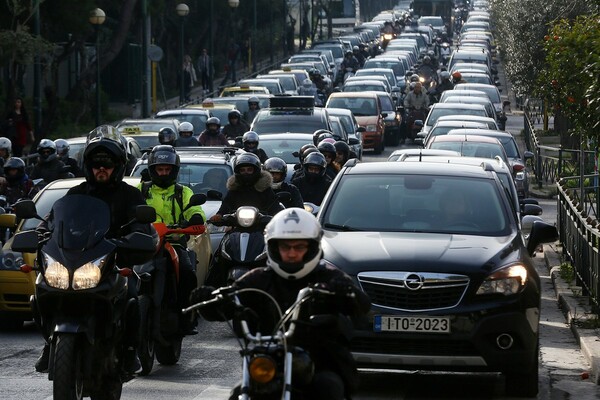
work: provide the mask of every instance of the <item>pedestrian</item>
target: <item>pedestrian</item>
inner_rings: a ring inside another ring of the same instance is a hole
[[[213,72],[212,57],[208,55],[207,49],[203,49],[201,54],[198,58],[197,63],[197,67],[200,74],[200,77],[204,94],[213,92],[213,81],[212,83],[213,76]]]
[[[190,94],[192,89],[195,85],[197,78],[194,66],[193,65],[191,57],[185,54],[182,68],[182,72],[184,75],[183,83],[184,91],[184,98],[186,102],[190,102]]]
[[[12,144],[12,152],[14,156],[18,157],[22,156],[24,147],[29,143],[33,143],[35,140],[34,134],[30,123],[28,114],[22,98],[19,97],[15,99],[13,109],[8,112],[6,118],[3,130],[5,131],[3,135],[10,140]]]
[[[239,50],[241,61],[241,65],[243,69],[249,69],[249,53],[251,44],[250,43],[250,39],[246,39],[242,44],[240,47],[240,52]]]
[[[221,80],[220,86],[224,87],[230,78],[233,84],[237,81],[236,74],[236,62],[239,52],[239,46],[233,41],[231,41],[228,49],[227,56],[227,61],[225,66],[226,74],[222,81]]]

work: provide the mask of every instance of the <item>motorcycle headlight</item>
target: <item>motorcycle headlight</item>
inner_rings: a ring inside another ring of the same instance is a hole
[[[368,125],[365,127],[366,131],[373,132],[377,130],[376,125]]]
[[[393,35],[391,34],[384,34],[383,36],[384,40],[391,40],[393,37]]]
[[[493,273],[485,279],[476,292],[477,295],[495,294],[512,295],[518,293],[525,285],[527,281],[528,275],[527,269],[522,265],[518,264],[503,268]]]
[[[106,257],[102,257],[95,260],[87,263],[76,269],[73,275],[72,286],[74,290],[81,290],[93,288],[97,286],[100,280],[101,276],[101,269]]]
[[[276,364],[274,360],[270,357],[263,355],[259,355],[254,357],[253,357],[248,366],[250,377],[255,381],[262,384],[270,382],[274,377],[276,373]]]
[[[65,266],[58,262],[48,255],[44,254],[46,261],[46,268],[44,274],[45,279],[49,286],[56,288],[65,290],[69,288],[69,272]]]
[[[240,207],[236,212],[236,217],[238,224],[242,227],[248,227],[252,226],[255,222],[258,215],[258,210],[253,207]]]

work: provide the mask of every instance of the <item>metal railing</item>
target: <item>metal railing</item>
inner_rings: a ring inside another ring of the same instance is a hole
[[[524,136],[527,149],[536,155],[532,168],[539,189],[546,185],[556,185],[558,192],[558,222],[559,238],[565,257],[573,266],[576,278],[576,284],[582,288],[582,295],[587,297],[597,313],[600,309],[600,232],[596,217],[600,208],[600,198],[599,177],[595,169],[595,155],[593,151],[582,151],[575,149],[564,149],[560,146],[556,147],[543,145],[535,128],[543,123],[544,114],[543,103],[536,99],[527,99],[524,104]]]

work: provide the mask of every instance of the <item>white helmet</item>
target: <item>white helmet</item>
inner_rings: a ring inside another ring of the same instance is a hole
[[[285,279],[293,280],[302,278],[311,273],[321,260],[322,252],[320,242],[322,235],[322,230],[320,224],[314,216],[306,210],[299,208],[288,208],[276,214],[265,228],[265,241],[267,249],[267,265],[273,269],[277,274]],[[278,244],[278,240],[304,240],[309,241],[309,248],[302,261],[298,263],[286,263],[281,260]]]
[[[189,122],[183,122],[179,125],[178,130],[179,133],[186,132],[192,132],[193,134],[194,129],[193,125]]]
[[[0,149],[3,149],[7,151],[7,158],[11,156],[10,155],[12,150],[12,145],[11,140],[5,137],[0,137]]]

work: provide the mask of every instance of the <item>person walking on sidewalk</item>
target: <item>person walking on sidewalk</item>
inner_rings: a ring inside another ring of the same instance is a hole
[[[191,91],[194,86],[197,79],[195,69],[193,65],[191,57],[189,55],[185,55],[182,68],[182,72],[184,75],[183,83],[184,87],[184,97],[185,101],[190,101],[190,95]]]
[[[225,67],[226,69],[226,74],[222,81],[221,80],[220,86],[224,87],[230,78],[233,84],[237,81],[236,74],[236,62],[239,52],[239,46],[233,41],[231,41],[229,47],[227,55],[227,62]]]
[[[205,94],[213,91],[213,81],[212,83],[213,75],[213,71],[212,58],[208,54],[207,49],[203,49],[202,54],[198,57],[197,64],[198,70],[200,74],[201,81],[204,95]]]

